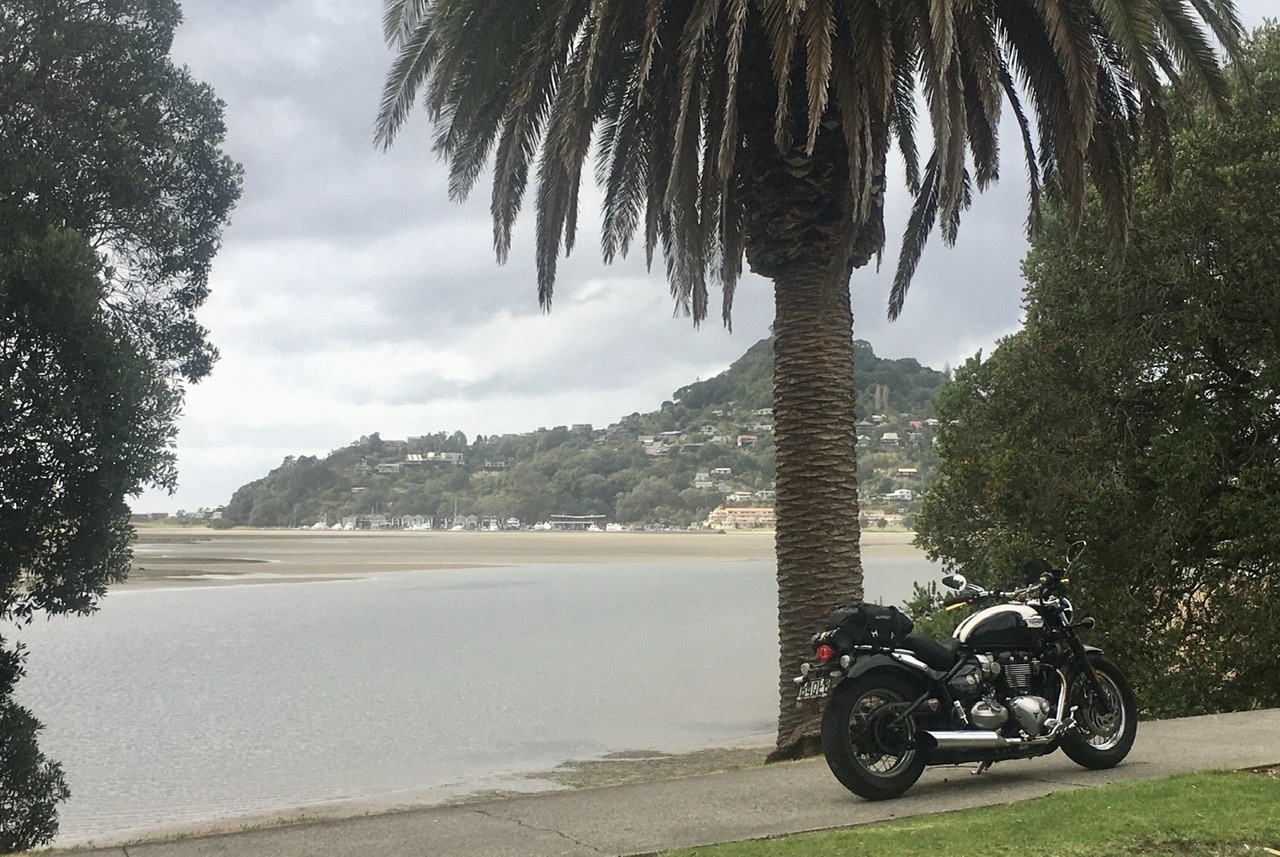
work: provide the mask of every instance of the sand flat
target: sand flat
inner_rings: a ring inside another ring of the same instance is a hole
[[[224,530],[178,527],[144,527],[139,529],[131,578],[119,586],[127,588],[285,582],[353,577],[395,571],[581,563],[603,564],[767,560],[774,558],[774,537],[771,531],[691,532],[527,532]],[[913,533],[866,532],[862,537],[864,555],[903,556],[920,553],[911,543]]]

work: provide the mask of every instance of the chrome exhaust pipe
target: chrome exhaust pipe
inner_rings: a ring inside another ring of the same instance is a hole
[[[1054,736],[1048,735],[1032,738],[1005,737],[993,731],[974,730],[970,731],[947,731],[921,732],[916,735],[916,741],[926,750],[978,750],[1034,746],[1047,743]]]
[[[916,740],[927,749],[956,750],[981,749],[992,749],[1025,743],[1018,739],[1008,739],[993,731],[971,730],[973,731],[949,731],[921,732],[916,735]]]

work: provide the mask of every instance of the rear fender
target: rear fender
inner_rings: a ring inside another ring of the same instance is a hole
[[[850,666],[844,676],[850,679],[858,677],[874,670],[884,669],[899,674],[923,690],[927,676],[926,667],[922,664],[918,667],[886,654],[876,654],[869,657],[860,659]]]
[[[928,684],[928,676],[894,658],[884,654],[877,654],[856,662],[846,671],[844,680],[835,688],[836,692],[850,686],[852,680],[874,672],[881,672],[895,675],[908,682],[915,690],[917,694],[923,694]]]

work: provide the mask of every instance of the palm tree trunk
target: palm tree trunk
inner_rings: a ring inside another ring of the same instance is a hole
[[[812,752],[816,746],[816,719],[809,708],[796,708],[794,677],[801,662],[812,658],[810,639],[836,604],[862,598],[862,586],[856,472],[852,318],[847,274],[841,283],[832,283],[829,268],[819,263],[810,269],[775,279],[775,308],[774,425],[777,461],[777,579],[779,595],[780,709],[777,747],[770,759],[792,758]]]
[[[812,659],[811,639],[835,605],[862,597],[858,520],[852,318],[849,285],[853,270],[865,264],[883,244],[883,182],[873,186],[868,210],[854,213],[848,150],[839,119],[834,113],[822,124],[811,152],[801,144],[781,153],[774,138],[773,104],[765,97],[766,112],[742,116],[746,144],[740,155],[744,174],[751,178],[743,184],[747,261],[752,271],[773,281],[775,301],[774,423],[776,472],[778,618],[780,653],[780,708],[777,746],[770,759],[786,759],[817,752],[816,719],[810,710],[796,708],[794,678],[801,662]]]

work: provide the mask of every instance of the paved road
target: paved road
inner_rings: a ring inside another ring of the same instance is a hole
[[[1280,709],[1141,723],[1136,746],[1124,764],[1109,772],[1089,772],[1076,766],[1059,753],[1044,759],[1000,763],[981,776],[972,776],[970,767],[929,769],[915,787],[899,800],[871,803],[855,798],[836,783],[821,759],[665,781],[526,796],[337,821],[319,822],[160,843],[147,843],[77,852],[94,857],[313,857],[450,857],[589,857],[648,854],[672,848],[779,835],[994,804],[1117,781],[1157,778],[1181,772],[1252,767],[1280,763]]]

